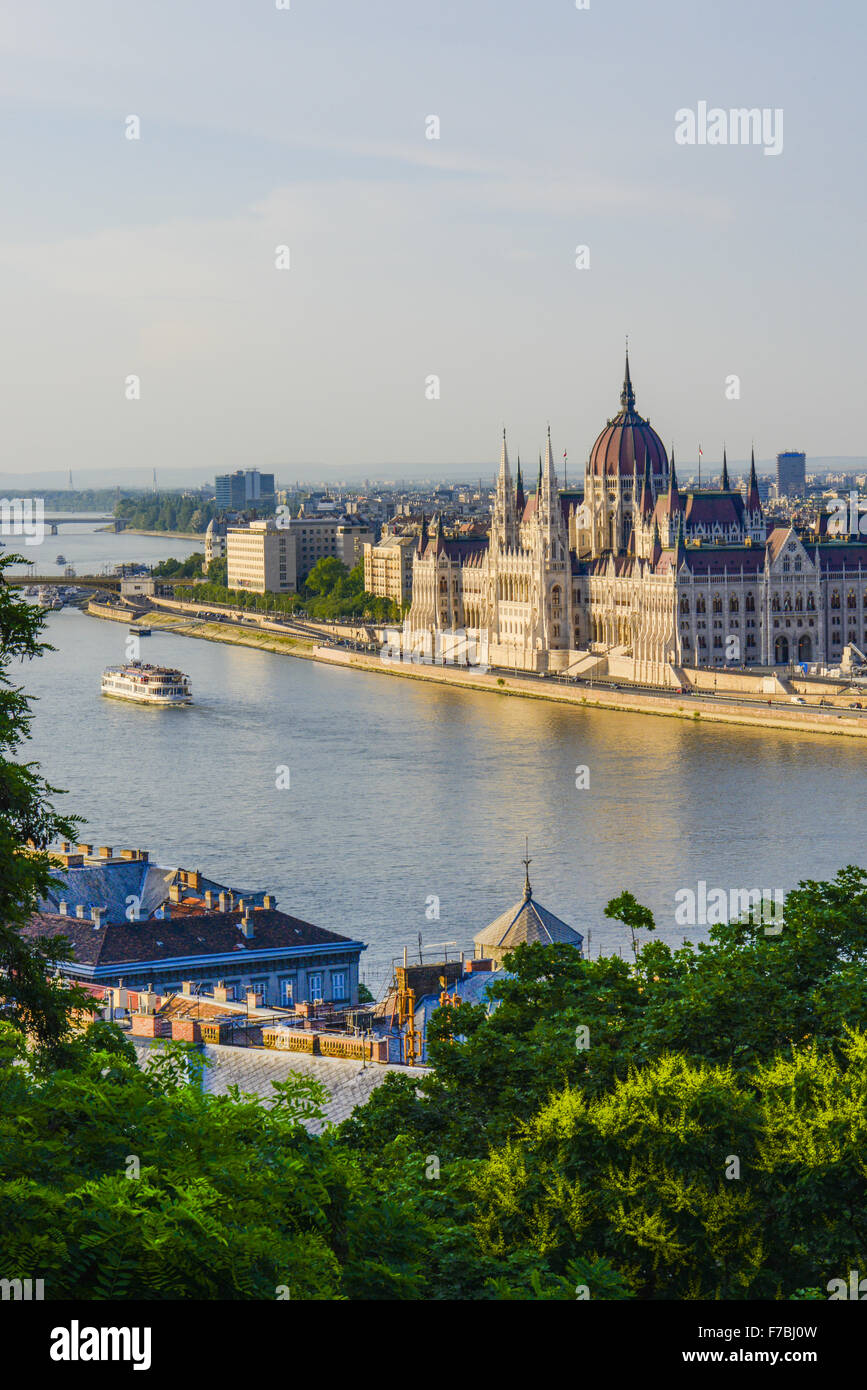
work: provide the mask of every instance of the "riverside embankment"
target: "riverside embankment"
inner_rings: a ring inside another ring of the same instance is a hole
[[[489,693],[503,697],[541,700],[581,708],[595,708],[712,724],[758,726],[795,733],[838,737],[867,738],[867,712],[790,705],[777,698],[771,704],[696,694],[687,696],[647,691],[606,689],[496,671],[437,666],[391,660],[326,644],[326,629],[319,640],[310,631],[288,635],[258,623],[247,625],[206,621],[181,612],[170,612],[162,608],[149,610],[144,619],[149,626],[201,640],[253,648],[377,674]],[[91,604],[88,611],[94,616],[129,622],[119,612]]]

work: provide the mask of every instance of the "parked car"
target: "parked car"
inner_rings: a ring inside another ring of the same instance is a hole
[[[795,695],[789,698],[791,703],[797,705],[805,705],[805,701],[802,697]]]
[[[863,709],[863,703],[856,701],[849,704],[849,708],[859,710]]]

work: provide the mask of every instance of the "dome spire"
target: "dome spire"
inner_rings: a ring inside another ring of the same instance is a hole
[[[527,901],[531,898],[532,892],[529,877],[529,866],[532,860],[529,856],[528,845],[528,837],[525,837],[525,856],[523,860],[525,867],[525,875],[524,896]]]
[[[635,395],[631,380],[630,368],[628,350],[628,334],[626,344],[625,369],[624,381],[620,399],[622,410],[630,410],[634,409],[635,401]]]

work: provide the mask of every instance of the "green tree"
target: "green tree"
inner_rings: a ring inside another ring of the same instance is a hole
[[[21,935],[39,900],[54,885],[54,866],[47,847],[58,837],[75,838],[78,821],[55,811],[49,798],[59,793],[43,779],[36,764],[11,757],[29,737],[32,719],[29,696],[9,678],[12,664],[31,659],[52,648],[38,637],[45,622],[41,610],[19,599],[19,589],[7,587],[3,576],[8,566],[23,562],[19,555],[0,556],[0,994],[6,1018],[17,1028],[32,1035],[40,1049],[55,1049],[67,1035],[69,1009],[88,1003],[85,993],[55,977],[56,967],[70,956],[67,943],[44,938],[32,940]]]

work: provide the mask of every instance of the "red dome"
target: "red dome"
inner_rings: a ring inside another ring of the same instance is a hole
[[[625,377],[621,400],[621,410],[606,426],[595,441],[589,457],[589,473],[594,476],[632,476],[636,470],[641,479],[645,468],[645,457],[649,456],[651,473],[656,476],[668,474],[668,461],[665,448],[660,438],[650,425],[635,409],[635,396],[631,381],[627,356]]]

